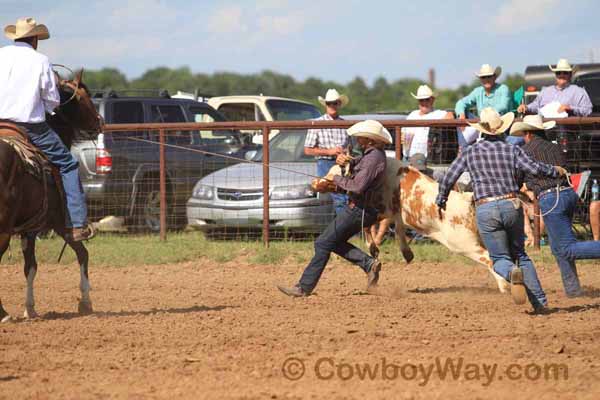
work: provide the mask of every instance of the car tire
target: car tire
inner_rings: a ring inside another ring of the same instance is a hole
[[[129,229],[135,232],[154,233],[160,232],[160,185],[156,180],[151,177],[144,177],[138,185],[132,220]],[[167,188],[167,229],[172,230],[182,229],[185,225],[185,219],[177,215],[175,211],[169,190]]]

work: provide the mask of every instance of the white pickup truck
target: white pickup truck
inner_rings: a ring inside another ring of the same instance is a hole
[[[231,96],[213,97],[208,100],[208,104],[223,114],[228,121],[282,121],[305,120],[317,118],[321,115],[321,111],[314,105],[303,101],[285,98],[268,96],[238,95],[240,96]],[[241,133],[252,135],[252,141],[256,144],[262,144],[262,135],[260,131],[246,131],[242,130]],[[269,140],[277,134],[279,130],[272,130],[269,136]]]

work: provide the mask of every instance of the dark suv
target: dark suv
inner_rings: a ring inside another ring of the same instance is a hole
[[[80,162],[80,174],[87,197],[90,217],[92,221],[108,216],[123,217],[129,229],[148,230],[155,231],[160,229],[159,140],[157,131],[101,133],[97,140],[88,140],[83,136],[73,144],[72,151]],[[199,150],[242,158],[251,146],[244,145],[238,131],[179,131],[166,133],[166,143],[179,148],[165,146],[167,186],[167,212],[169,228],[182,228],[186,223],[185,203],[191,195],[194,184],[203,176],[237,162],[220,157],[195,151]],[[167,93],[157,97],[124,97],[113,91],[94,94],[93,100],[107,124],[138,123],[205,122],[226,120],[222,115],[207,104],[192,100],[170,98]]]

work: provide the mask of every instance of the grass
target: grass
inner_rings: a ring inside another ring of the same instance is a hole
[[[86,245],[90,253],[91,264],[95,267],[108,266],[154,265],[167,264],[206,259],[218,263],[225,263],[241,257],[251,264],[265,265],[282,265],[286,263],[306,264],[313,255],[313,240],[300,241],[280,240],[272,240],[268,249],[260,240],[208,240],[199,232],[169,233],[166,242],[160,242],[158,235],[121,235],[101,234]],[[451,252],[436,243],[422,242],[410,244],[415,256],[415,262],[474,264],[474,262]],[[59,238],[40,239],[36,243],[38,264],[56,263],[63,243]],[[405,263],[393,240],[387,240],[381,248],[381,258],[383,262]],[[12,242],[10,254],[5,254],[1,263],[10,265],[23,264],[19,240],[15,237]],[[527,250],[535,263],[555,263],[548,246],[544,246],[541,251]],[[62,263],[72,263],[77,261],[72,250],[66,249]],[[353,243],[361,248],[359,239],[354,239]],[[594,259],[581,263],[595,263]]]

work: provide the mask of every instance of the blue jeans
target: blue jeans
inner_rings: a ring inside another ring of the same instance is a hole
[[[517,199],[494,201],[477,206],[476,215],[479,232],[493,262],[493,267],[496,272],[510,282],[510,272],[516,262],[523,270],[524,281],[529,300],[534,307],[547,306],[547,300],[540,283],[533,263],[525,251],[524,244],[524,218],[523,211]]]
[[[539,204],[550,242],[551,249],[559,267],[565,292],[569,296],[575,296],[581,293],[581,289],[575,263],[575,259],[600,259],[600,241],[586,241],[578,242],[572,230],[572,220],[578,199],[576,192],[571,189],[559,191],[557,203],[557,195],[555,191],[541,196]]]
[[[39,124],[18,124],[25,129],[31,142],[43,152],[54,165],[58,168],[61,175],[66,199],[67,212],[65,224],[68,229],[72,227],[79,228],[84,227],[87,222],[87,208],[83,189],[80,180],[78,168],[79,164],[57,134],[45,123]]]
[[[356,207],[352,209],[346,205],[331,223],[330,223],[316,240],[314,245],[315,253],[313,257],[304,271],[299,282],[300,287],[307,293],[311,293],[315,288],[328,261],[332,252],[357,265],[367,273],[368,273],[375,259],[358,248],[347,242],[351,237],[360,232],[363,226],[366,227],[370,226],[376,222],[377,214],[376,210],[365,210],[363,217],[363,209]]]
[[[335,212],[337,216],[341,211],[342,211],[347,202],[347,195],[340,193],[330,193],[332,198]],[[317,159],[317,176],[324,177],[335,164],[335,160],[323,159]]]

